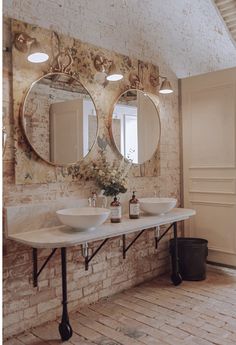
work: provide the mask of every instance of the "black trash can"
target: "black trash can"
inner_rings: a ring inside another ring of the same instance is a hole
[[[206,260],[208,253],[208,241],[204,239],[196,238],[189,238],[179,237],[177,242],[178,242],[179,271],[179,272],[183,280],[191,281],[195,281],[204,280],[206,277]],[[173,264],[175,252],[174,239],[170,239],[170,252],[172,260],[172,264]]]

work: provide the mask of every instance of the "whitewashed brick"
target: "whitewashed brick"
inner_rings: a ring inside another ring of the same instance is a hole
[[[58,298],[54,298],[56,299],[50,299],[49,301],[40,303],[37,306],[37,310],[39,314],[42,313],[46,312],[52,309],[53,309],[61,304]]]
[[[166,262],[162,261],[159,267],[149,267],[153,259],[153,231],[141,235],[145,237],[139,239],[127,256],[126,261],[122,260],[122,241],[120,237],[111,240],[94,259],[89,266],[89,271],[84,271],[84,260],[81,256],[80,248],[70,248],[67,253],[68,263],[68,296],[74,307],[77,305],[95,302],[100,298],[110,295],[164,272]],[[11,305],[13,297],[17,301],[21,296],[26,301],[24,306],[18,306],[22,320],[12,326],[5,326],[5,336],[9,336],[46,321],[55,319],[61,313],[61,269],[59,252],[51,261],[39,277],[39,288],[32,288],[32,249],[11,241],[5,241],[5,256],[6,260],[4,290],[4,302],[10,313],[7,322],[14,322],[16,316]],[[50,200],[65,196],[74,196],[79,198],[88,197],[94,188],[93,183],[76,181],[70,182],[58,181],[54,183],[42,184],[16,185],[14,179],[14,142],[12,137],[8,139],[8,144],[4,160],[4,204],[13,205],[28,203],[35,203]],[[169,168],[161,168],[161,176],[156,178],[143,177],[129,179],[130,186],[136,186],[137,193],[140,197],[153,192],[153,185],[156,184],[162,188],[162,193],[167,195],[167,184],[172,195],[179,196],[179,177],[178,162],[169,165],[165,162],[170,160],[170,151],[175,151],[178,146],[178,134],[174,136],[176,129],[173,124],[178,122],[178,97],[176,92],[171,102],[162,103],[160,114],[162,122],[163,139],[161,141],[161,158],[164,166],[169,166]],[[5,118],[9,131],[13,134],[12,94],[11,67],[11,58],[10,53],[6,53],[4,63],[4,92]],[[4,33],[5,45],[11,47],[10,24],[6,19],[4,25],[5,29]],[[62,15],[51,25],[56,27],[66,34],[64,18]],[[39,250],[40,264],[48,254],[48,250]],[[23,13],[22,2],[17,2],[16,6],[18,13]],[[160,244],[160,251],[168,251],[167,246]],[[42,19],[49,23],[52,19],[47,15]],[[170,144],[166,137],[166,132],[172,137]],[[130,197],[129,193],[124,198],[124,205]],[[176,84],[177,80],[170,70],[168,70]],[[171,158],[178,161],[178,148],[176,155]],[[89,285],[100,282],[95,288]],[[127,50],[135,57],[135,51]],[[171,182],[167,176],[173,175]],[[133,235],[127,237],[128,241],[132,239]],[[127,271],[127,276],[121,275]],[[91,246],[96,247],[100,242]],[[30,307],[28,307],[27,300],[29,300]],[[82,297],[82,288],[85,293]],[[143,258],[148,261],[143,262]]]

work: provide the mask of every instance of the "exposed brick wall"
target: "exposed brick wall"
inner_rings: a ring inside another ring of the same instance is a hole
[[[154,235],[152,230],[148,230],[137,242],[130,250],[127,254],[127,258],[123,260],[121,251],[122,245],[120,237],[109,241],[101,251],[92,261],[87,272],[84,268],[84,261],[81,255],[81,247],[69,248],[67,255],[68,263],[67,267],[68,271],[68,305],[69,311],[74,310],[83,305],[94,302],[100,299],[135,285],[165,272],[168,268],[169,259],[168,250],[168,244],[166,240],[161,243],[157,254],[154,248]],[[61,315],[61,275],[60,254],[59,250],[47,267],[40,275],[38,288],[32,288],[32,261],[31,259],[32,251],[27,247],[19,245],[11,241],[5,242],[4,269],[4,334],[7,336],[19,333],[31,327],[47,321],[52,320]],[[45,260],[50,251],[45,249],[39,251],[39,256],[40,264]],[[101,243],[97,242],[91,245],[91,250],[96,247]],[[127,241],[132,240],[132,235],[127,237]]]
[[[162,273],[168,269],[169,257],[167,239],[162,242],[157,253],[154,249],[154,232],[150,230],[140,238],[127,255],[127,259],[123,261],[121,250],[121,238],[110,240],[98,255],[93,260],[87,272],[84,270],[83,261],[79,247],[68,249],[68,290],[69,310],[75,309],[84,304],[94,302],[101,298],[122,290]],[[3,284],[4,292],[3,298],[4,302],[4,335],[7,337],[49,320],[54,320],[61,312],[61,272],[59,251],[40,276],[38,289],[32,287],[32,251],[27,247],[8,240],[4,240],[4,280]],[[8,132],[7,147],[4,159],[4,202],[6,206],[27,203],[34,203],[52,200],[65,196],[88,197],[95,186],[91,182],[84,184],[84,181],[62,182],[44,184],[16,185],[14,181],[14,157],[13,128],[11,76],[11,56],[10,52],[4,52],[3,84],[3,98],[4,122]],[[179,142],[178,99],[176,93],[172,98],[161,103],[161,111],[168,119],[163,126],[164,131],[168,133],[168,137],[164,136],[161,140],[161,175],[155,178],[149,177],[135,178],[130,181],[130,188],[136,187],[138,196],[151,195],[156,184],[160,194],[179,197]],[[7,19],[4,24],[4,46],[10,47],[11,40],[9,23]],[[49,252],[48,250],[40,250],[40,259],[45,259]],[[123,200],[128,200],[131,194],[127,193]],[[97,247],[99,243],[95,243],[91,246]]]
[[[42,86],[38,85],[34,87],[27,99],[25,107],[26,133],[32,145],[36,148],[38,153],[47,160],[50,160],[50,153],[49,130],[50,125],[49,120],[49,109],[51,104],[49,102],[50,98],[45,98],[45,93],[49,91],[49,88],[45,85]]]

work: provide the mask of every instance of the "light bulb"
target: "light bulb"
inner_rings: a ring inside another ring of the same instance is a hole
[[[40,52],[35,52],[33,53],[29,55],[28,55],[27,59],[29,62],[36,63],[42,63],[48,60],[49,57],[48,54]]]
[[[169,81],[165,78],[162,83],[160,88],[159,93],[164,94],[168,94],[173,93],[173,90]]]
[[[164,90],[159,90],[159,93],[164,94],[168,94],[173,93],[173,90],[169,89],[162,89]]]
[[[109,81],[118,81],[122,79],[123,79],[123,75],[121,74],[111,74],[109,75],[105,78]]]

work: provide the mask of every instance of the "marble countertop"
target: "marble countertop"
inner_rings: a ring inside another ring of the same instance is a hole
[[[196,214],[196,211],[191,209],[175,208],[164,215],[158,215],[160,216],[141,214],[140,219],[129,219],[127,215],[122,217],[122,222],[114,224],[109,221],[105,222],[104,224],[93,230],[83,231],[77,231],[69,227],[62,225],[38,229],[32,231],[28,231],[17,233],[9,233],[7,237],[12,240],[16,241],[35,248],[57,248],[73,246],[89,242],[115,237],[120,235],[132,233],[138,231],[187,219]]]

